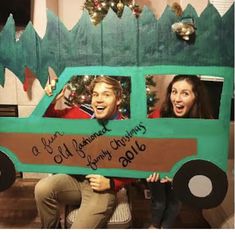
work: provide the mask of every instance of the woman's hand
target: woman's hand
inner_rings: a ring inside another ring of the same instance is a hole
[[[147,178],[146,179],[147,182],[157,182],[159,179],[159,173],[156,174],[155,172],[152,174]]]
[[[172,182],[172,178],[170,178],[167,176],[166,176],[160,180],[160,183],[163,183]]]
[[[158,179],[160,178],[159,175],[159,173],[155,174],[157,173],[154,173],[150,175],[146,180],[148,182],[158,182],[156,181],[160,180],[160,183],[163,183],[172,182],[172,179],[167,176],[163,177],[165,178]]]
[[[103,176],[102,175],[90,174],[91,175],[87,175],[86,178],[88,178],[92,189],[96,191],[102,191],[109,190],[111,188],[110,185],[110,179]]]

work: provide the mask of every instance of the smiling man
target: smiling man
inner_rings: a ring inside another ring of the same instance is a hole
[[[35,187],[35,198],[42,225],[42,228],[59,228],[60,224],[60,211],[59,207],[61,204],[80,205],[79,211],[77,213],[71,228],[87,229],[92,228],[103,228],[112,214],[116,204],[116,192],[123,186],[135,180],[126,178],[105,177],[101,175],[94,174],[84,175],[80,175],[54,174],[56,175],[49,176],[39,181]],[[92,116],[83,109],[78,106],[61,110],[54,109],[54,102],[45,115],[48,117],[57,117],[70,119],[89,118],[94,118],[98,120],[120,120],[124,118],[118,109],[122,99],[122,88],[120,82],[117,80],[108,76],[99,76],[94,79],[91,86],[92,100],[92,107],[95,114]],[[56,101],[64,96],[64,90],[57,96]],[[110,156],[107,152],[105,156]],[[81,111],[85,111],[82,115]]]
[[[122,100],[121,101],[122,95],[122,88],[120,82],[108,76],[100,76],[96,78],[92,82],[91,86],[92,98],[91,105],[93,109],[94,113],[94,118],[99,119],[105,120],[122,119],[124,118],[118,110],[118,108]]]

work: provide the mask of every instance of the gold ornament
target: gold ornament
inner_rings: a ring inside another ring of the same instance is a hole
[[[117,7],[119,11],[123,10],[124,6],[124,5],[121,0],[120,0],[117,5]]]
[[[197,27],[195,27],[193,18],[187,17],[186,17],[179,22],[174,23],[171,27],[173,32],[174,32],[182,38],[183,40],[188,41],[189,41],[193,34],[194,36],[196,28]]]

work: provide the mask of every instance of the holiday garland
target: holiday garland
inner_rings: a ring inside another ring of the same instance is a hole
[[[107,14],[110,8],[116,13],[118,17],[121,17],[125,6],[129,7],[132,11],[133,15],[134,14],[137,18],[141,12],[141,10],[138,4],[136,4],[134,0],[86,0],[84,4],[84,9],[85,7],[88,11],[91,18],[91,21],[96,25],[102,21],[103,19]]]

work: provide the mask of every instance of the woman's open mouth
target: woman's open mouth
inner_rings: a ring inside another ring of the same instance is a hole
[[[183,105],[175,104],[177,105],[174,105],[175,112],[178,113],[182,113],[184,110],[185,106]]]

